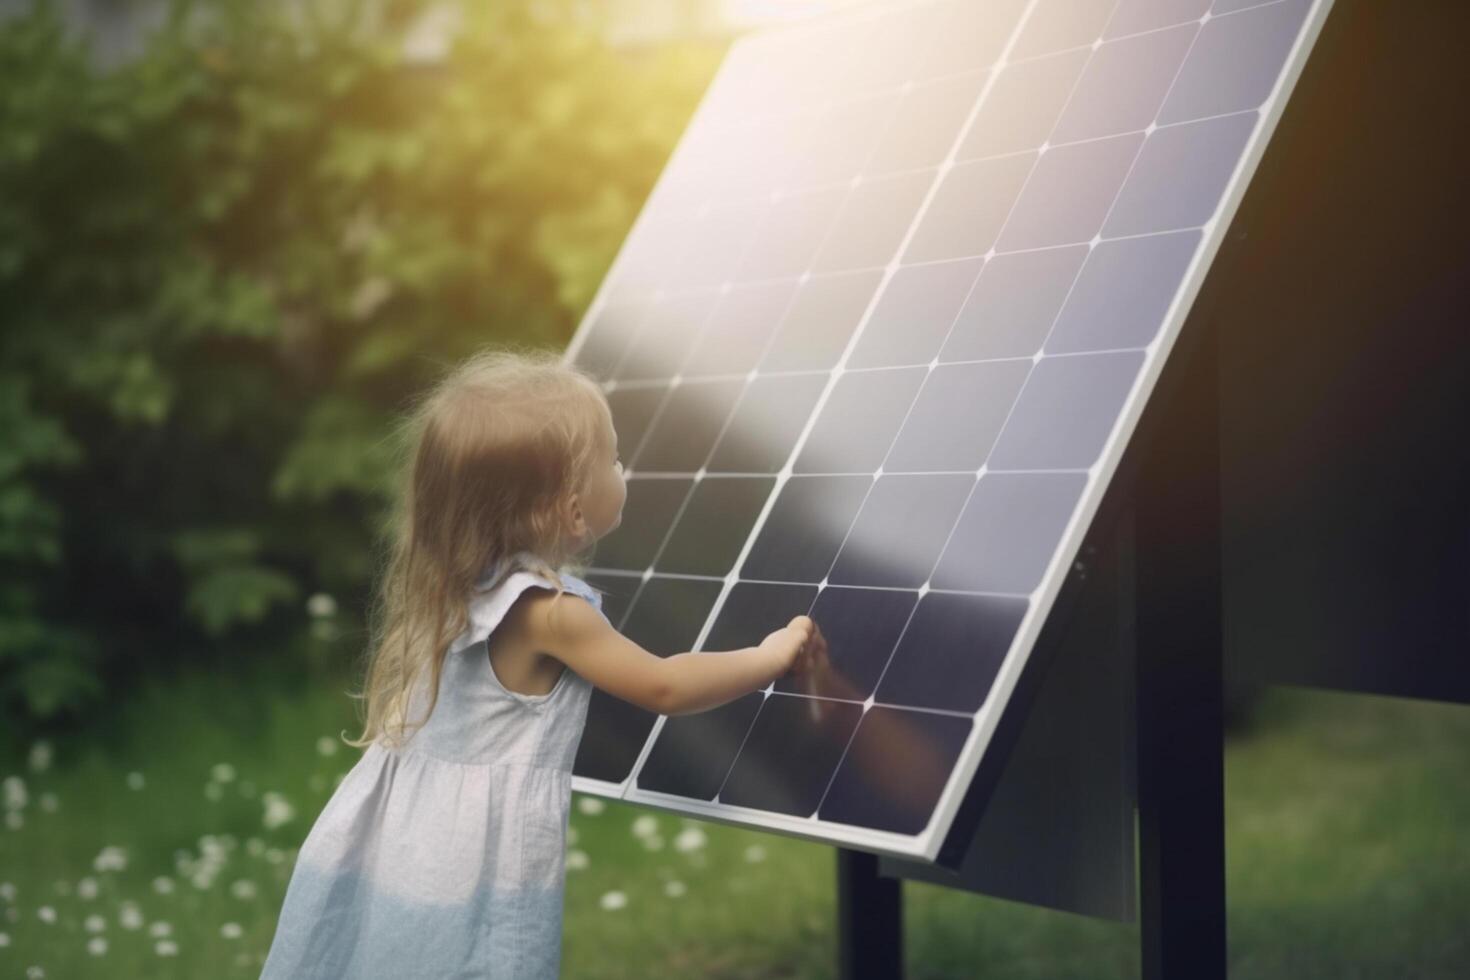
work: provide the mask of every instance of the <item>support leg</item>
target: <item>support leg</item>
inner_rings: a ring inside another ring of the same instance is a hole
[[[879,858],[869,853],[843,848],[837,848],[838,954],[840,980],[902,980],[903,970],[901,881],[879,875]]]
[[[1224,806],[1218,377],[1218,325],[1208,322],[1186,365],[1186,376],[1167,406],[1168,420],[1139,470],[1136,496],[1138,796],[1141,943],[1143,980],[1224,980],[1226,973]]]

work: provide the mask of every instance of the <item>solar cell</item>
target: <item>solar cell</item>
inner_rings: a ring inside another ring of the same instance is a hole
[[[595,692],[574,777],[579,790],[904,857],[934,859],[1326,14],[1331,0],[1004,0],[909,0],[860,8],[743,39],[733,46],[587,313],[567,356],[603,379],[630,469],[624,524],[600,545],[592,577],[626,635],[659,654],[749,646],[802,611],[814,615],[829,638],[832,672],[803,682],[788,678],[704,714],[660,718]]]

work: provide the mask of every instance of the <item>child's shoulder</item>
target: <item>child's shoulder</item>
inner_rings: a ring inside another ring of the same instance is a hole
[[[508,629],[536,648],[548,649],[571,638],[581,637],[592,638],[609,626],[598,605],[587,597],[569,589],[558,592],[551,583],[538,578],[533,585],[520,591],[507,611],[505,618]]]

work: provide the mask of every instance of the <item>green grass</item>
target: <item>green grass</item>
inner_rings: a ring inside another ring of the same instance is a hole
[[[0,828],[0,880],[15,889],[13,902],[0,895],[0,977],[25,977],[27,966],[41,965],[47,977],[255,977],[268,946],[297,845],[357,752],[343,746],[324,756],[317,741],[356,724],[344,681],[277,679],[246,670],[162,681],[101,717],[87,740],[57,741],[49,768],[32,772],[25,745],[0,747],[0,777],[20,777],[27,797],[20,829]],[[1248,729],[1230,739],[1227,754],[1231,977],[1239,978],[1462,977],[1470,951],[1470,708],[1277,688],[1263,698]],[[571,978],[826,978],[834,976],[834,852],[830,847],[609,803],[597,814],[573,808],[574,849],[587,855],[587,867],[568,871],[562,975]],[[907,972],[910,978],[1124,978],[1138,976],[1137,928],[1019,905],[921,883],[904,883]],[[280,793],[295,810],[294,818],[272,829],[263,825],[265,793]],[[93,863],[108,844],[124,849],[126,868],[97,871]],[[177,955],[160,957],[150,927],[167,922]],[[145,924],[130,931],[118,920],[123,901],[135,902]],[[703,846],[682,850],[676,843],[688,827],[703,831]],[[205,851],[216,854],[217,871],[194,880]],[[95,935],[106,939],[107,952],[92,956],[86,945]],[[211,778],[222,762],[235,770],[230,782]],[[623,893],[623,908],[602,907],[609,892]],[[79,881],[95,880],[96,897],[79,895]],[[106,920],[100,933],[85,928],[92,914]],[[168,895],[154,890],[161,875],[175,884]],[[54,923],[37,917],[41,905],[56,910]],[[142,789],[129,788],[130,772],[143,773]],[[237,895],[239,881],[252,882],[254,895]],[[239,925],[239,936],[222,935],[226,922]]]

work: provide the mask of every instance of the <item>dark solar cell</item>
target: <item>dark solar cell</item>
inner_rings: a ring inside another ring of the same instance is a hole
[[[927,364],[936,355],[980,272],[983,261],[978,258],[901,268],[894,274],[872,314],[847,364],[851,368],[878,367]]]
[[[719,802],[806,817],[813,814],[863,713],[861,704],[773,694],[765,700],[719,793]],[[794,744],[802,746],[801,752],[792,752]]]
[[[698,482],[656,562],[658,572],[722,576],[727,573],[742,548],[775,482],[773,478],[727,477],[709,476]]]
[[[631,462],[634,470],[645,472],[677,472],[692,473],[700,468],[710,453],[714,440],[724,426],[744,385],[744,380],[690,381],[673,389],[653,423],[647,436]]]
[[[879,683],[874,699],[881,703],[969,712],[977,711],[986,699],[1002,660],[1009,650],[1029,600],[931,591],[921,598],[905,632]]]
[[[776,473],[789,457],[827,381],[827,374],[759,377],[748,385],[707,465],[710,472]]]
[[[819,819],[905,834],[918,834],[927,824],[973,724],[972,718],[877,705],[866,711],[818,810]]]
[[[796,473],[849,473],[875,470],[887,453],[926,375],[922,367],[845,372],[836,383],[818,414],[807,440],[793,465]]]
[[[1142,365],[1142,351],[1042,358],[1032,371],[986,465],[992,470],[1031,470],[1086,469],[1095,462]],[[1067,419],[1066,424],[1058,424],[1057,419]]]
[[[594,561],[598,567],[642,571],[649,567],[669,530],[693,483],[692,479],[651,479],[635,478],[627,481],[627,495],[619,527],[597,543]]]
[[[976,479],[972,474],[955,475],[886,475],[875,481],[827,578],[835,584],[899,587],[918,587],[924,582],[937,561],[946,539]]]
[[[873,480],[868,475],[792,477],[782,488],[740,571],[741,578],[799,582],[818,582],[826,575]]]
[[[883,464],[884,473],[976,470],[985,460],[1033,364],[1025,359],[971,363],[941,366],[930,372],[898,437]]]
[[[1080,473],[1008,474],[991,472],[981,477],[930,580],[933,588],[1019,595],[1030,594],[1038,585],[1085,486],[1087,477]]]

